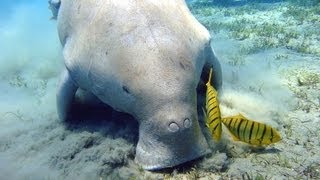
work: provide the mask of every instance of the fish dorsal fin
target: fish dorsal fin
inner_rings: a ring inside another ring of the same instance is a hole
[[[209,76],[208,81],[206,84],[206,86],[212,85],[211,84],[212,72],[212,68],[210,68]]]
[[[240,112],[237,116],[237,117],[241,118],[246,119]]]

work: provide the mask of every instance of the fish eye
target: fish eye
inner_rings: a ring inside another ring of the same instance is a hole
[[[123,85],[122,87],[123,91],[124,91],[128,94],[130,94],[130,92],[127,86]]]

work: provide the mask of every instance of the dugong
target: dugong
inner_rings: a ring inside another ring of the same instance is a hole
[[[65,65],[58,87],[57,98],[57,107],[59,118],[63,120],[68,119],[73,100],[77,91],[81,90],[87,92],[109,106],[118,111],[131,114],[139,123],[139,138],[136,149],[135,161],[147,170],[155,170],[175,166],[200,157],[210,152],[208,145],[199,125],[197,104],[197,89],[206,79],[200,77],[208,77],[209,69],[213,67],[214,75],[212,82],[218,90],[221,86],[221,66],[210,45],[210,35],[206,28],[199,23],[190,12],[184,0],[62,0],[55,5],[59,5],[57,20],[59,38],[63,47],[63,53]]]

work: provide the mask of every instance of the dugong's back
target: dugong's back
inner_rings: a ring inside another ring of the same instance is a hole
[[[181,39],[187,39],[190,37],[202,38],[207,41],[209,37],[207,30],[203,27],[198,22],[190,13],[186,5],[184,0],[120,0],[93,0],[89,1],[85,0],[62,0],[61,7],[60,6],[59,32],[60,38],[63,44],[65,43],[65,38],[76,32],[83,33],[85,31],[102,33],[108,41],[117,40],[121,37],[129,32],[136,33],[143,31],[143,40],[147,35],[145,31],[145,27],[148,27],[151,33],[155,28],[162,27],[162,32],[166,32],[172,35],[172,33],[180,33],[175,35]],[[155,34],[151,36],[158,36]],[[128,27],[125,29],[122,27]]]

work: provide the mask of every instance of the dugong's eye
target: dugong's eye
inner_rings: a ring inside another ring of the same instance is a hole
[[[127,86],[123,85],[122,87],[123,91],[124,91],[129,94],[130,94],[130,92]]]

